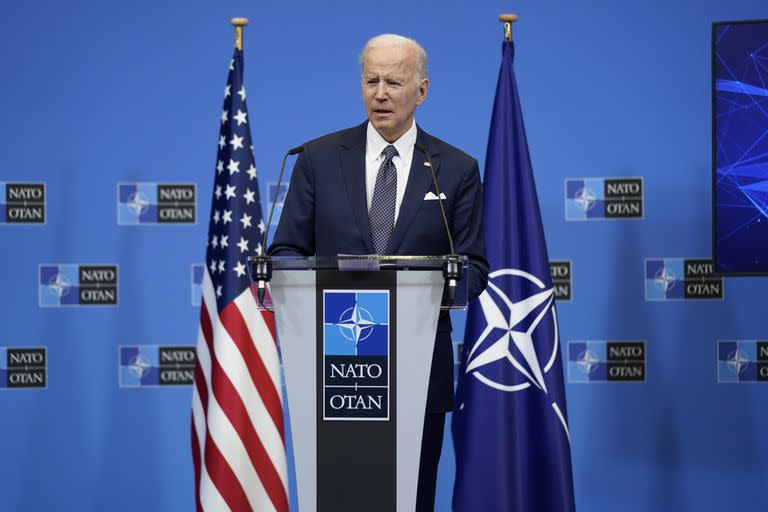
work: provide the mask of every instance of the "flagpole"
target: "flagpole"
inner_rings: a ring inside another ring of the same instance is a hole
[[[516,22],[519,17],[515,14],[500,14],[498,17],[499,21],[503,23],[504,31],[504,37],[507,42],[512,42],[512,23]]]
[[[248,24],[248,18],[236,17],[231,19],[231,23],[235,28],[235,46],[237,50],[242,51],[242,41],[243,27]]]

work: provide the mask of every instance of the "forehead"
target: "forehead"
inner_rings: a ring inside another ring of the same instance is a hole
[[[410,73],[414,71],[415,61],[413,48],[403,45],[404,46],[369,48],[366,52],[363,59],[363,71],[365,74],[388,75],[401,75]]]

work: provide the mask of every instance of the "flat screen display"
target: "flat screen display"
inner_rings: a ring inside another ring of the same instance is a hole
[[[768,20],[721,22],[713,24],[712,64],[713,132],[713,246],[715,271],[722,274],[737,275],[768,274]]]

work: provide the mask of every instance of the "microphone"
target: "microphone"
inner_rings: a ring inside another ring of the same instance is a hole
[[[421,142],[415,141],[414,148],[425,154],[428,160],[432,178],[438,200],[442,218],[449,243],[450,250],[450,254],[446,255],[443,267],[443,275],[448,284],[448,299],[452,304],[455,299],[457,284],[461,278],[462,270],[459,255],[455,254],[453,239],[449,228],[442,198],[436,178],[434,167],[428,150]]]
[[[271,226],[272,219],[286,163],[288,156],[296,155],[304,151],[304,145],[290,149],[284,156],[278,178],[278,182],[272,202],[267,224],[263,235],[260,253],[252,258],[252,275],[257,284],[257,293],[258,303],[263,306],[263,302],[266,290],[266,284],[271,280],[272,274],[272,262],[270,257],[266,253],[266,245],[268,233]]]

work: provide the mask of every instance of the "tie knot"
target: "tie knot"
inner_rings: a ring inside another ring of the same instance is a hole
[[[385,160],[391,160],[394,156],[398,155],[398,152],[394,145],[390,144],[386,146],[382,152],[385,158]]]

